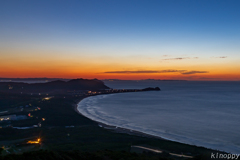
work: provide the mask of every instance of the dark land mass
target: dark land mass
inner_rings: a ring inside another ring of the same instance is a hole
[[[61,80],[51,81],[53,82],[41,83],[35,83],[31,84],[20,82],[4,82],[0,83],[0,90],[1,92],[20,93],[20,92],[28,94],[31,93],[52,93],[56,92],[61,93],[68,91],[77,90],[101,90],[110,89],[101,81],[96,79],[92,80],[82,79],[74,79],[66,82]]]
[[[83,80],[79,79],[66,82],[57,81],[53,83],[46,83],[47,86],[55,89],[54,85],[58,86],[62,85],[71,84],[68,89],[74,86],[84,91],[76,91],[67,92],[53,92],[50,98],[48,94],[34,95],[29,95],[28,93],[10,92],[0,89],[0,117],[11,115],[24,115],[29,117],[27,119],[6,121],[0,121],[0,145],[2,148],[0,159],[81,159],[85,160],[92,159],[100,160],[141,159],[158,160],[165,159],[187,159],[189,158],[176,156],[177,155],[184,155],[193,157],[192,159],[200,159],[205,160],[210,159],[210,154],[218,152],[213,150],[166,140],[161,138],[148,135],[139,132],[126,130],[122,128],[114,130],[114,126],[107,126],[91,120],[76,112],[76,104],[83,99],[87,97],[102,94],[107,94],[127,92],[150,91],[159,91],[161,88],[150,88],[139,90],[118,90],[110,89],[98,80]],[[27,144],[29,140],[33,141],[39,138],[42,140],[37,144]],[[17,127],[32,127],[28,129],[17,129]],[[98,86],[94,89],[90,84]],[[158,153],[153,150],[163,151]],[[143,148],[151,148],[151,150],[147,150]],[[84,86],[83,82],[89,85]]]
[[[153,90],[157,91],[159,91],[162,90],[158,87],[152,88],[153,87],[149,87],[141,90],[144,91],[155,91]]]
[[[52,80],[50,81],[59,80],[70,80],[70,79],[56,78],[45,78],[47,77],[39,78],[1,78],[0,76],[0,80],[4,80],[13,81],[13,80],[20,81],[47,81]]]
[[[39,78],[1,78],[0,76],[0,81],[47,81],[45,82],[50,81],[55,81],[57,80],[68,81],[72,79],[57,78],[45,78],[47,77]]]
[[[71,80],[71,79],[55,78],[0,78],[0,82],[17,82],[32,83],[44,83],[58,80],[65,81],[65,82]]]

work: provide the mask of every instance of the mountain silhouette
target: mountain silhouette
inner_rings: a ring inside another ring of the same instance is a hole
[[[58,80],[45,83],[32,83],[32,84],[17,82],[1,82],[0,85],[0,91],[17,93],[18,92],[28,93],[47,92],[63,92],[77,90],[100,90],[109,89],[103,82],[97,79],[91,79],[93,80],[85,79],[73,79],[66,82],[61,80]]]

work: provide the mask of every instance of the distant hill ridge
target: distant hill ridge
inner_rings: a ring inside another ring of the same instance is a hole
[[[98,90],[109,89],[103,82],[97,79],[91,79],[93,80],[79,78],[81,79],[74,79],[67,81],[58,80],[45,83],[34,83],[30,84],[21,82],[1,82],[0,85],[0,91],[17,92],[25,92],[27,93],[32,92],[34,93],[39,92],[50,92],[57,91],[62,92],[60,91],[79,90]]]

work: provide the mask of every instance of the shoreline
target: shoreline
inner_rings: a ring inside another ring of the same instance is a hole
[[[161,137],[152,135],[142,132],[138,131],[125,128],[119,127],[113,125],[109,125],[95,120],[93,120],[88,117],[87,117],[80,112],[79,112],[77,108],[79,103],[84,99],[92,96],[96,96],[97,95],[91,95],[91,96],[87,96],[81,99],[75,104],[74,105],[74,110],[79,114],[97,123],[99,127],[109,130],[110,130],[117,133],[124,133],[130,135],[140,136],[141,137],[154,138],[162,140],[170,141],[172,141]],[[182,142],[177,142],[180,143]],[[182,144],[184,144],[183,142]]]
[[[129,129],[115,126],[113,125],[109,125],[95,120],[91,119],[88,117],[84,115],[80,112],[79,112],[77,108],[79,103],[83,100],[83,99],[88,98],[92,96],[98,96],[96,95],[89,95],[87,96],[82,98],[77,102],[73,105],[76,112],[82,116],[86,117],[87,118],[92,121],[96,122],[100,128],[105,128],[103,129],[111,130],[113,132],[117,133],[121,133],[130,135],[143,137],[148,138],[152,138],[156,139],[161,140],[172,142],[179,143],[183,145],[188,145],[194,147],[200,148],[204,148],[208,150],[217,151],[224,153],[229,153],[225,151],[221,151],[216,149],[208,148],[204,146],[200,146],[184,143],[177,141],[176,141],[169,139],[158,136],[156,136],[139,131]],[[101,95],[103,94],[99,94],[97,95]],[[113,94],[115,93],[110,93]]]

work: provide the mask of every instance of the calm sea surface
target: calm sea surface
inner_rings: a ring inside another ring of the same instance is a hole
[[[78,109],[82,114],[91,119],[104,123],[139,131],[153,135],[180,142],[200,146],[236,153],[240,153],[240,82],[199,82],[177,81],[149,81],[145,82],[127,81],[105,81],[105,84],[110,87],[118,89],[154,87],[159,86],[162,91],[155,91],[128,93],[122,93],[107,95],[102,95],[90,97],[83,100],[78,104]]]

